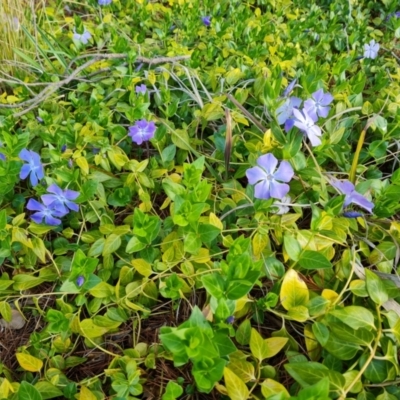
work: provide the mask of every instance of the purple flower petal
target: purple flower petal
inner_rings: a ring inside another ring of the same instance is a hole
[[[290,118],[285,121],[285,125],[284,128],[286,132],[289,132],[293,127],[295,122],[295,118],[292,117]]]
[[[85,280],[83,276],[81,275],[76,279],[76,283],[78,287],[81,287],[84,283]]]
[[[46,209],[46,207],[42,204],[37,201],[38,200],[33,199],[29,199],[28,204],[27,202],[26,208],[31,211],[42,211]]]
[[[275,156],[271,153],[268,153],[268,154],[261,156],[257,159],[257,164],[263,168],[266,172],[267,174],[272,175],[277,167],[278,161]]]
[[[282,161],[278,169],[273,175],[274,179],[280,181],[284,182],[288,182],[293,178],[294,172],[292,167],[289,162],[286,161]]]
[[[39,181],[36,173],[34,172],[36,171],[32,171],[30,175],[30,181],[32,185],[33,186],[37,186],[37,185]]]
[[[348,180],[342,181],[335,179],[331,179],[331,183],[333,187],[337,188],[342,194],[347,195],[351,195],[355,189],[355,186]]]
[[[51,184],[47,189],[47,190],[49,193],[53,193],[59,196],[62,196],[63,194],[63,192],[61,188],[60,188],[55,184]]]
[[[19,158],[20,158],[24,161],[25,161],[29,162],[31,159],[31,155],[29,150],[25,149],[21,150],[19,154]]]
[[[42,212],[38,212],[33,214],[32,213],[31,218],[35,223],[40,224],[42,223],[44,217],[44,213]]]
[[[352,203],[357,205],[365,209],[369,212],[372,213],[372,208],[374,208],[374,204],[366,199],[363,195],[355,191],[350,195],[351,203]]]
[[[29,174],[31,171],[29,164],[24,164],[21,169],[20,174],[20,178],[22,179],[26,179]]]
[[[286,196],[290,189],[289,185],[285,183],[280,183],[274,180],[272,180],[270,186],[270,193],[271,197],[279,199],[281,199]]]
[[[270,181],[264,180],[262,181],[261,181],[255,185],[255,190],[254,194],[255,198],[261,199],[265,199],[267,200],[271,197],[270,192]]]
[[[44,219],[46,224],[48,225],[55,226],[61,224],[61,220],[52,216],[53,215],[46,215]]]
[[[246,175],[248,179],[249,183],[253,185],[260,181],[265,180],[266,180],[268,176],[266,172],[262,169],[261,168],[256,166],[256,167],[251,168],[246,171]]]

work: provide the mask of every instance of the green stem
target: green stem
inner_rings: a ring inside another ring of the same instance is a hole
[[[364,129],[361,133],[358,141],[356,151],[353,160],[352,165],[350,170],[349,179],[353,184],[355,183],[356,169],[357,167],[360,154],[362,148],[364,143],[366,133],[366,129]]]
[[[349,175],[349,179],[354,185],[356,176],[356,171],[360,154],[363,146],[364,144],[366,133],[368,129],[375,119],[375,115],[374,117],[370,118],[367,122],[359,137],[355,154],[353,160]]]

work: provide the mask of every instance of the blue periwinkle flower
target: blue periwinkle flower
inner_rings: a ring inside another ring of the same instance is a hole
[[[67,145],[65,144],[63,145],[62,145],[61,149],[61,153],[64,153],[66,150],[67,149]]]
[[[79,207],[76,203],[72,202],[79,196],[79,192],[67,189],[63,190],[55,184],[53,184],[48,187],[47,191],[52,194],[45,194],[41,196],[41,198],[44,204],[49,207],[51,206],[56,208],[65,215],[70,212],[69,210],[75,211],[79,211]]]
[[[379,51],[380,45],[373,40],[372,39],[369,43],[364,45],[364,57],[367,58],[375,59],[377,56]]]
[[[36,119],[39,123],[43,124],[44,122],[44,120],[39,116],[37,116]]]
[[[135,92],[138,94],[145,94],[147,90],[147,88],[145,84],[142,84],[135,87]]]
[[[201,18],[201,19],[204,25],[208,27],[211,25],[211,16],[204,16],[202,17]]]
[[[26,179],[30,174],[30,181],[32,186],[36,186],[41,179],[44,178],[44,171],[42,163],[41,163],[39,154],[31,150],[23,149],[19,154],[19,156],[22,160],[28,162],[22,166],[20,173],[20,179]]]
[[[81,275],[76,279],[76,283],[78,287],[82,287],[83,283],[84,285],[85,279],[82,275]]]
[[[235,320],[235,317],[233,316],[229,316],[226,320],[227,323],[229,324],[233,324]]]
[[[319,126],[315,125],[315,121],[311,118],[306,109],[305,108],[301,111],[294,108],[293,113],[295,118],[294,125],[306,134],[306,135],[310,141],[312,146],[317,146],[321,144],[320,135],[321,137],[321,130]]]
[[[30,199],[27,204],[26,209],[33,211],[38,211],[31,215],[31,218],[35,223],[40,224],[44,221],[47,225],[55,226],[60,224],[61,222],[60,218],[65,215],[61,210],[54,206],[47,206],[38,202],[34,199]]]
[[[287,87],[284,91],[283,94],[284,97],[287,97],[293,90],[296,85],[297,82],[297,78],[293,79],[292,81]]]
[[[347,218],[356,218],[361,217],[364,215],[361,213],[356,211],[350,210],[343,212],[343,216]]]
[[[5,161],[6,161],[6,156],[2,153],[0,153],[0,160]],[[0,147],[3,147],[2,143],[0,141]]]
[[[136,122],[133,126],[129,127],[129,131],[128,135],[131,136],[133,142],[134,142],[139,145],[140,145],[145,141],[147,141],[153,138],[156,128],[155,123],[152,121],[147,121],[143,119]]]
[[[278,169],[276,170],[278,163],[278,161],[274,155],[269,153],[258,158],[257,161],[258,166],[251,168],[246,171],[246,175],[250,184],[255,185],[255,197],[261,199],[268,199],[270,198],[283,199],[290,190],[289,184],[279,182],[290,182],[294,174],[293,168],[291,166],[288,161],[282,161]]]
[[[277,119],[279,124],[281,125],[285,123],[287,119],[289,119],[293,114],[293,110],[294,108],[298,108],[301,104],[302,100],[300,98],[294,97],[289,97],[291,98],[286,99],[284,103],[278,108],[276,112],[277,114]]]
[[[310,117],[316,122],[320,116],[321,117],[326,118],[330,110],[329,104],[333,101],[333,96],[329,93],[324,94],[323,89],[319,89],[319,90],[313,93],[311,99],[306,100],[304,103],[304,108],[307,112]]]
[[[374,206],[374,204],[368,200],[362,195],[355,190],[355,185],[348,180],[342,180],[332,179],[331,182],[332,186],[339,190],[343,194],[345,195],[345,200],[343,206],[346,207],[350,204],[355,204],[367,210],[368,212],[372,213],[372,209]]]
[[[112,0],[98,0],[98,4],[101,6],[103,6],[110,5],[112,2]]]
[[[86,45],[91,38],[92,37],[89,31],[85,30],[87,29],[85,28],[83,33],[81,34],[77,33],[75,29],[74,27],[74,30],[73,39],[77,40]]]

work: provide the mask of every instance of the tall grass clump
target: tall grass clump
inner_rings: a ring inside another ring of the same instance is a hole
[[[4,73],[13,75],[18,70],[23,70],[26,62],[24,55],[36,54],[35,44],[31,41],[27,40],[26,31],[36,37],[36,26],[37,22],[35,16],[39,8],[44,8],[45,4],[44,0],[37,1],[33,0],[0,0],[0,70]]]

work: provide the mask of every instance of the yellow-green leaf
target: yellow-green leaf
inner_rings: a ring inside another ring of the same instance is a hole
[[[118,250],[118,249],[121,245],[121,239],[119,235],[114,234],[110,234],[105,241],[103,250],[102,255],[105,256],[109,255],[113,253]]]
[[[267,379],[261,383],[261,391],[264,398],[268,398],[274,395],[278,395],[279,393],[280,397],[279,398],[283,400],[290,399],[290,395],[284,386],[280,383],[269,378]]]
[[[138,272],[142,275],[146,277],[150,276],[153,272],[149,263],[143,259],[134,259],[136,260],[132,260],[131,263]]]
[[[228,392],[229,398],[232,400],[247,400],[249,397],[249,391],[247,387],[243,381],[233,372],[228,368],[224,368],[224,375],[225,385]]]
[[[268,354],[266,358],[270,358],[274,356],[280,351],[281,351],[288,341],[288,338],[282,337],[272,337],[270,338],[264,340],[264,341],[266,345]]]
[[[32,243],[30,239],[28,239],[27,235],[24,229],[17,227],[13,227],[12,232],[12,242],[19,242],[31,249],[33,248]]]
[[[8,302],[4,301],[1,301],[0,304],[0,313],[3,318],[6,322],[11,322],[12,318],[12,311],[11,307]]]
[[[189,150],[191,149],[189,141],[189,136],[186,130],[180,129],[176,129],[178,130],[173,130],[171,133],[171,138],[173,143],[179,148],[185,150]]]
[[[32,372],[39,372],[43,366],[43,362],[39,359],[35,357],[28,354],[22,353],[16,353],[16,357],[20,365],[24,370]]]
[[[311,361],[318,361],[319,357],[320,357],[321,347],[317,339],[312,330],[312,326],[310,325],[305,325],[304,330],[304,334],[306,347],[309,358],[310,357]]]
[[[243,360],[235,359],[231,359],[233,360],[229,363],[229,367],[243,382],[247,383],[248,382],[256,379],[255,374],[255,370],[254,365],[247,361]]]
[[[15,391],[14,387],[11,384],[8,380],[7,378],[3,378],[3,380],[0,386],[0,398],[3,399],[8,399],[9,397],[9,392],[14,393]]]
[[[308,320],[309,319],[309,315],[308,308],[305,306],[295,306],[297,307],[293,307],[289,310],[288,311],[288,316],[292,318],[294,320],[300,322],[304,322]]]
[[[80,329],[82,333],[83,336],[89,338],[94,338],[99,337],[103,335],[108,332],[109,329],[105,327],[102,327],[95,325],[91,319],[84,319],[84,320],[80,322]]]
[[[258,332],[258,331],[253,328],[252,328],[251,332],[250,341],[250,348],[252,355],[256,358],[261,362],[263,360],[268,357],[268,349],[267,345],[264,340]]]
[[[97,398],[87,387],[83,386],[82,385],[78,400],[97,400]]]
[[[220,102],[213,102],[206,104],[203,108],[201,112],[201,116],[208,121],[216,120],[222,118],[225,114]]]
[[[32,249],[33,251],[40,260],[41,261],[44,263],[46,262],[46,248],[43,241],[39,238],[33,238],[32,241],[32,245],[33,245]]]
[[[282,283],[280,294],[280,299],[283,307],[287,310],[300,306],[306,306],[309,300],[309,292],[307,287],[304,281],[303,281],[295,270],[291,269],[286,273]]]
[[[258,258],[269,243],[269,237],[267,233],[265,232],[257,232],[254,236],[252,240],[252,243],[253,253],[256,258]]]
[[[88,175],[89,173],[89,165],[85,157],[81,156],[82,157],[78,157],[75,161],[76,163],[80,168],[85,175]]]
[[[100,298],[104,298],[109,297],[113,295],[115,291],[115,288],[111,285],[105,282],[100,282],[100,283],[96,285],[96,286],[89,290],[89,292],[93,297]]]

